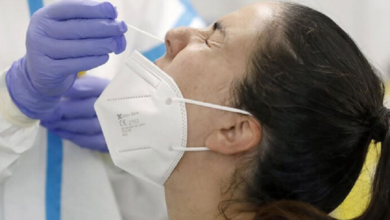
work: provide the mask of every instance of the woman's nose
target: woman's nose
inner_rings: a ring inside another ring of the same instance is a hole
[[[179,27],[181,28],[176,28],[171,30],[166,34],[165,41],[167,52],[167,54],[173,58],[189,44],[191,35],[192,29],[188,27]]]

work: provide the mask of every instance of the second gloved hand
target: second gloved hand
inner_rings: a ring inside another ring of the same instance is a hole
[[[117,16],[116,10],[111,3],[88,0],[67,0],[57,2],[41,9],[33,15],[27,32],[25,57],[15,62],[7,73],[6,78],[8,90],[13,101],[24,114],[33,119],[43,119],[51,114],[63,95],[72,85],[78,72],[95,68],[107,62],[109,58],[108,54],[113,52],[117,54],[125,51],[126,43],[124,34],[127,30],[126,24],[115,20]]]
[[[41,121],[41,125],[45,127],[53,133],[62,138],[70,141],[81,147],[102,152],[108,152],[107,146],[98,120],[94,108],[94,103],[108,84],[109,80],[93,77],[86,76],[76,80],[72,88],[67,92],[57,108],[56,108],[51,116]]]

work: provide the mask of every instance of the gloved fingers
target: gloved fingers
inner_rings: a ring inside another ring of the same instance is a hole
[[[56,21],[52,21],[48,22],[47,27],[44,31],[47,36],[51,38],[63,40],[87,39],[92,38],[106,38],[120,36],[124,34],[127,30],[127,26],[124,21],[119,21],[107,19],[87,19],[83,20],[77,19],[79,20]]]
[[[101,93],[102,93],[109,83],[110,81],[107,79],[97,77],[87,76],[83,76],[85,77],[78,78],[70,89],[65,93],[64,97],[72,99],[83,99],[93,97],[99,97]]]
[[[70,75],[75,74],[79,72],[88,70],[93,69],[104,64],[108,61],[109,57],[109,55],[105,54],[107,55],[93,56],[81,57],[77,58],[73,58],[58,60],[54,60],[49,58],[48,62],[46,62],[49,67],[47,68],[53,71],[53,73],[57,73],[57,76],[53,76],[53,78],[58,77],[66,77]]]
[[[117,11],[111,3],[107,2],[101,2],[89,0],[82,0],[84,1],[76,0],[68,0],[66,1],[61,1],[52,4],[48,6],[47,12],[47,16],[52,19],[57,20],[83,19],[117,19]]]
[[[29,78],[34,82],[36,90],[40,92],[39,93],[48,97],[58,97],[58,99],[72,86],[77,77],[77,73],[71,74],[67,75],[69,76],[62,77],[55,79],[52,72],[48,72],[41,75],[39,80],[36,80],[35,76]],[[59,83],[53,83],[53,81],[57,82]]]
[[[126,40],[124,35],[116,37],[99,39],[66,40],[58,40],[50,38],[45,38],[40,41],[40,47],[39,51],[51,58],[56,60],[85,57],[106,55],[110,53],[114,52],[118,54],[124,51],[126,47]]]
[[[53,130],[49,130],[49,131],[62,138],[68,140],[81,147],[84,148],[101,152],[108,152],[108,150],[106,142],[102,133],[100,134],[92,135],[88,135],[76,134],[68,132],[62,131]]]
[[[66,99],[61,101],[60,103],[54,111],[52,115],[42,120],[44,122],[55,121],[60,120],[83,119],[88,118],[92,118],[96,117],[96,113],[94,108],[94,104],[98,98],[94,97],[83,99],[78,100]]]
[[[81,119],[72,120],[68,120],[48,121],[41,121],[41,125],[46,128],[50,130],[54,130],[73,133],[76,134],[81,134],[92,135],[102,133],[101,127],[97,117],[93,118]]]

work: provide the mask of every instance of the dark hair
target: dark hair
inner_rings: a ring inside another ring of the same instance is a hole
[[[290,3],[280,3],[281,9],[279,14],[269,23],[267,31],[261,34],[251,58],[247,75],[236,87],[235,94],[236,107],[249,111],[258,119],[262,127],[263,137],[256,157],[248,162],[251,165],[242,182],[245,192],[245,202],[258,209],[255,219],[333,219],[325,214],[331,212],[341,204],[353,187],[362,169],[370,143],[373,139],[378,142],[382,142],[381,156],[377,168],[372,190],[372,200],[364,214],[356,219],[385,220],[390,219],[390,168],[390,139],[388,110],[383,106],[384,96],[384,85],[374,69],[350,37],[336,24],[324,14],[304,6]]]

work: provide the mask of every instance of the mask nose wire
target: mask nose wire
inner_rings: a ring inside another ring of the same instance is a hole
[[[165,40],[151,34],[138,28],[131,25],[128,25],[127,23],[127,27],[132,29],[147,36],[152,38],[156,40],[162,42],[160,43],[165,43]]]

